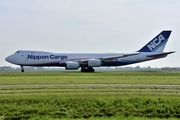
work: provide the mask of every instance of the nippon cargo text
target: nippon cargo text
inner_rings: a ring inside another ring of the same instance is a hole
[[[56,55],[50,54],[52,55],[29,55],[28,54],[27,59],[39,60],[44,59],[55,59],[64,60],[68,58],[68,56],[64,55]]]

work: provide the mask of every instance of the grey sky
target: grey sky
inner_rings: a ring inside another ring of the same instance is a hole
[[[158,67],[169,66],[179,66],[180,56],[179,58],[180,44],[178,38],[180,31],[180,1],[176,0],[103,0],[15,0],[0,0],[0,57],[1,55],[0,66],[9,65],[13,65],[4,60],[5,57],[21,49],[32,49],[47,50],[61,52],[133,52],[138,50],[163,30],[171,30],[173,31],[166,46],[165,51],[169,51],[173,50],[178,52],[167,57],[167,58],[133,65]]]

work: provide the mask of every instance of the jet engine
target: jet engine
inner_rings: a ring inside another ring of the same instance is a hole
[[[101,60],[95,59],[89,59],[88,62],[88,67],[100,67],[102,63]]]
[[[77,62],[68,61],[67,60],[65,69],[68,70],[75,70],[79,68],[79,63]]]

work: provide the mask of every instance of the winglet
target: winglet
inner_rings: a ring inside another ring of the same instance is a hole
[[[153,39],[142,48],[137,52],[163,52],[164,49],[169,37],[171,33],[171,30],[167,31],[163,31],[159,34]]]

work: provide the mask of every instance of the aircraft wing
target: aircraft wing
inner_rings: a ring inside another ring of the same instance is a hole
[[[92,59],[97,59],[102,61],[103,62],[108,62],[113,60],[113,59],[126,57],[140,54],[141,53],[132,53],[130,54],[126,54],[113,56],[109,56],[98,58],[94,58]],[[89,59],[85,59],[87,60],[81,60],[80,63],[82,64],[86,64],[87,63]]]
[[[99,58],[101,61],[106,61],[104,62],[108,61],[112,61],[113,59],[126,57],[131,56],[137,55],[141,53],[132,53],[130,54],[126,54],[115,56],[110,56]]]
[[[155,54],[151,55],[147,55],[147,57],[163,57],[169,55],[167,54],[171,54],[175,52],[176,51],[171,51],[173,52],[166,52]]]

